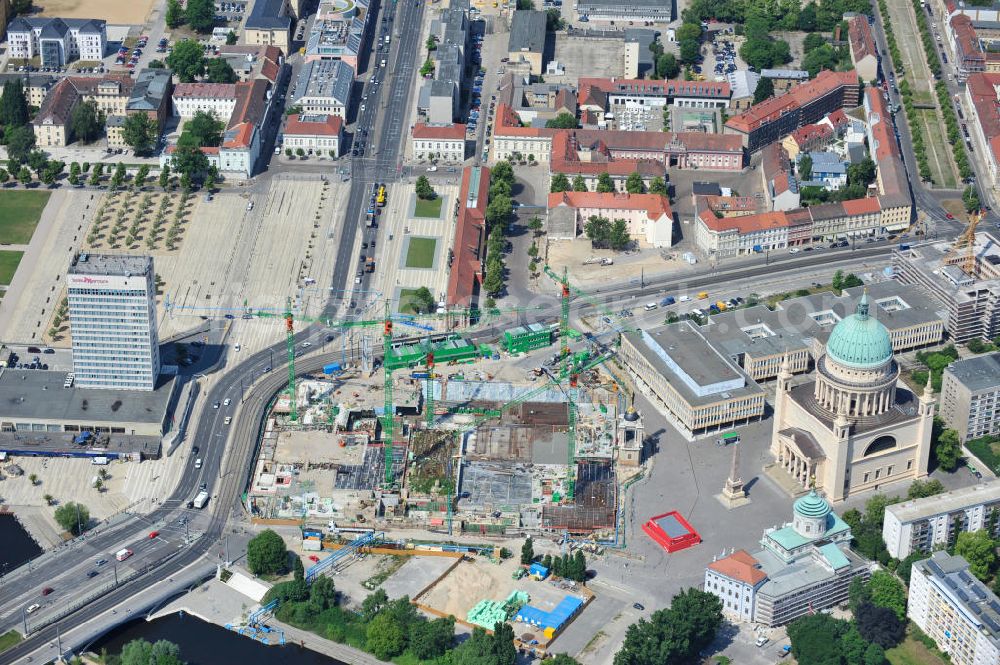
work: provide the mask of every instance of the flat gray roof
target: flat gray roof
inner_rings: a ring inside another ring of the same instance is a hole
[[[960,510],[973,506],[990,503],[1000,499],[1000,480],[953,490],[929,497],[912,500],[886,507],[886,511],[892,513],[902,524]]]
[[[710,316],[707,325],[700,327],[707,340],[731,357],[745,353],[755,357],[768,356],[810,347],[814,338],[824,343],[836,323],[854,312],[857,302],[863,292],[863,286],[844,290],[841,296],[828,292],[781,301],[773,311],[764,305],[724,312]],[[877,306],[872,308],[872,314],[890,331],[907,328],[924,323],[944,320],[935,309],[940,306],[923,288],[890,280],[868,284],[869,299]]]
[[[128,276],[144,275],[152,269],[153,261],[150,256],[128,255],[114,255],[81,253],[74,258],[68,271],[69,274],[93,275]]]
[[[156,390],[146,391],[70,388],[63,388],[67,373],[54,371],[3,369],[0,373],[0,421],[86,423],[111,426],[118,425],[125,426],[130,423],[159,424],[165,420],[174,384],[173,378],[162,378]]]
[[[761,569],[768,575],[768,579],[759,591],[773,597],[782,597],[810,587],[837,576],[812,553],[801,557],[788,564],[769,550],[764,549],[751,554],[761,565]],[[848,560],[852,570],[867,564],[848,547],[837,547]]]
[[[972,392],[976,392],[1000,387],[1000,352],[992,353],[952,362],[945,370]]]
[[[516,10],[511,23],[511,29],[508,48],[509,52],[517,52],[524,51],[541,53],[544,49],[546,33],[546,12],[534,10]]]
[[[331,98],[344,106],[348,105],[355,72],[351,66],[340,60],[316,60],[308,63],[300,70],[297,87],[298,92],[297,99],[308,98]]]
[[[696,406],[734,397],[743,397],[764,391],[732,361],[722,356],[704,337],[698,327],[687,321],[658,327],[648,331],[630,332],[624,333],[642,355],[683,397],[688,403]]]
[[[645,8],[660,8],[668,10],[672,10],[672,4],[671,0],[580,0],[579,5],[587,7],[597,6],[612,9],[624,9],[632,7]]]

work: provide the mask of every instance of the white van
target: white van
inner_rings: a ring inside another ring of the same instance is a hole
[[[654,310],[658,308],[658,303],[653,302],[651,303],[647,303],[644,307],[645,311],[650,311]]]
[[[195,461],[195,468],[199,470],[202,466],[202,459],[198,457]]]
[[[124,548],[115,553],[115,557],[117,561],[121,562],[127,559],[133,555],[133,551],[127,548]]]

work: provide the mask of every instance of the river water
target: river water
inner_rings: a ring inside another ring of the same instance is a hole
[[[34,541],[28,533],[11,514],[0,514],[0,541],[3,545],[0,549],[0,574],[5,574],[39,555],[42,551],[38,544]]]
[[[152,642],[163,639],[176,643],[180,646],[182,660],[191,665],[273,665],[279,663],[293,663],[297,665],[347,665],[339,661],[295,645],[267,646],[223,628],[188,615],[181,616],[175,614],[150,622],[138,619],[122,625],[93,644],[88,650],[98,653],[105,647],[110,653],[118,653],[126,642],[140,638]]]

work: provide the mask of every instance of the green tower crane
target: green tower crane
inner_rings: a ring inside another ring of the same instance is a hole
[[[392,466],[393,458],[394,412],[392,371],[386,365],[391,352],[393,326],[392,322],[390,301],[386,299],[383,335],[384,405],[383,430],[385,469],[385,484],[390,487],[394,482]]]
[[[286,347],[288,359],[288,364],[290,412],[290,419],[293,423],[297,421],[297,405],[294,361],[295,357],[293,318],[291,299],[289,296],[286,301],[286,311],[284,316],[286,324]]]

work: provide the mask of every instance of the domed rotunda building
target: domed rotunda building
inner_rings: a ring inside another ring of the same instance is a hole
[[[869,310],[869,302],[866,292],[859,301],[855,313],[838,322],[830,334],[824,352],[817,358],[813,381],[793,386],[790,367],[784,362],[777,381],[771,451],[776,459],[777,473],[786,474],[792,482],[785,485],[806,491],[813,485],[834,501],[841,501],[854,492],[877,488],[887,483],[924,477],[928,471],[934,399],[928,382],[919,398],[899,383],[899,367],[895,360],[889,331]]]

